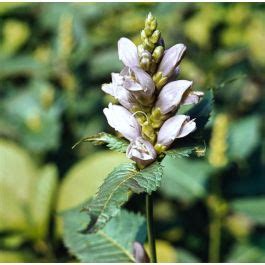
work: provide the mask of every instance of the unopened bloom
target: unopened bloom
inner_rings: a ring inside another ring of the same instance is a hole
[[[175,139],[184,137],[186,136],[195,130],[196,130],[196,124],[194,120],[190,120],[190,117],[186,115],[176,115],[166,120],[160,129],[158,133],[157,142],[157,144],[167,147],[168,147],[173,143]]]
[[[130,141],[134,140],[141,135],[141,131],[140,126],[137,121],[135,117],[127,109],[123,107],[118,105],[114,105],[110,103],[109,104],[108,108],[104,108],[103,112],[104,112],[105,115],[110,126],[114,128],[117,131],[121,133],[124,137]]]
[[[183,57],[186,50],[186,46],[183,44],[177,44],[168,49],[164,52],[164,55],[159,65],[157,72],[162,72],[162,75],[165,77],[170,77],[174,70],[178,65]]]
[[[162,89],[158,97],[158,99],[155,106],[156,108],[160,108],[160,111],[164,114],[166,114],[177,109],[180,103],[185,92],[192,86],[192,82],[190,81],[183,80],[179,80],[177,81],[171,82],[165,85]]]
[[[137,138],[131,142],[127,149],[126,153],[127,157],[131,159],[137,163],[143,166],[146,166],[150,164],[155,160],[157,155],[155,150],[153,146],[149,141],[145,140],[141,137],[139,137]]]
[[[130,40],[127,38],[122,37],[118,42],[118,52],[119,58],[123,63],[126,66],[130,67],[139,66],[139,59],[136,45]]]

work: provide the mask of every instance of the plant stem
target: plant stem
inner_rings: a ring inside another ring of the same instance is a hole
[[[217,215],[213,213],[212,214],[212,219],[210,224],[209,239],[210,240],[209,245],[209,262],[212,263],[218,263],[220,259],[220,253],[221,227],[221,218]]]
[[[146,209],[147,227],[148,237],[150,252],[150,261],[153,263],[157,263],[156,251],[155,240],[154,232],[153,215],[153,201],[152,194],[147,194],[146,197]]]

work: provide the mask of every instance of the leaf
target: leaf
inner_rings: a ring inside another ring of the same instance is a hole
[[[120,152],[125,153],[127,148],[129,144],[128,142],[124,140],[110,134],[103,132],[102,132],[93,136],[82,139],[73,146],[73,148],[75,147],[82,142],[91,142],[95,145],[102,145],[106,144],[106,145],[110,150],[114,150]]]
[[[169,150],[165,152],[166,155],[173,158],[179,158],[188,157],[193,153],[200,157],[205,155],[206,147],[207,146],[202,146],[197,143],[191,143],[185,146],[185,145],[180,146],[177,144],[178,147]]]
[[[180,199],[181,200],[190,201],[201,197],[205,195],[206,191],[206,181],[213,169],[204,161],[195,161],[176,157],[174,158],[168,156],[163,160],[162,164],[164,167],[164,176],[162,180],[161,187],[161,191],[170,198]]]
[[[202,100],[186,113],[186,115],[189,115],[191,119],[195,119],[197,130],[200,130],[204,128],[210,117],[213,105],[213,93],[211,89],[210,91],[206,92]]]
[[[58,213],[65,210],[70,209],[84,203],[89,199],[94,196],[99,187],[103,182],[106,175],[110,173],[113,169],[115,167],[130,160],[122,154],[108,151],[97,152],[97,153],[82,160],[74,165],[64,177],[59,190],[57,207],[56,209]],[[59,217],[57,220],[57,234],[61,234],[61,220]]]
[[[132,252],[132,245],[135,240],[143,244],[146,236],[145,223],[144,218],[138,214],[130,213],[125,210],[121,210],[119,214],[114,217],[104,228],[104,229],[92,234],[83,234],[78,231],[86,226],[88,219],[86,213],[80,213],[79,208],[67,211],[63,215],[64,226],[63,237],[64,242],[69,249],[71,253],[75,255],[81,262],[98,262],[96,263],[105,262],[109,263],[112,262],[135,262]]]
[[[258,144],[260,140],[260,134],[259,130],[261,122],[260,123],[261,120],[259,116],[255,115],[253,116],[242,119],[238,121],[235,121],[229,129],[229,133],[228,138],[229,145],[228,153],[231,159],[242,159],[247,157],[253,150]]]
[[[157,161],[146,168],[142,170],[138,171],[134,163],[129,163],[123,164],[113,170],[107,177],[104,182],[99,189],[96,195],[86,208],[90,216],[91,221],[87,229],[88,232],[94,232],[100,229],[107,223],[110,218],[114,216],[119,212],[120,208],[128,199],[128,192],[131,191],[137,193],[145,192],[150,193],[156,190],[160,184],[162,176],[162,166]]]
[[[261,262],[263,263],[265,262],[265,258],[264,249],[258,247],[254,245],[252,245],[248,243],[243,243],[245,244],[238,244],[233,247],[231,251],[231,252],[226,260],[226,262],[231,263],[257,263]]]
[[[231,208],[236,212],[239,213],[246,215],[249,219],[260,225],[265,225],[265,218],[264,214],[265,204],[265,197],[259,197],[253,198],[255,197],[251,198],[245,198],[235,200],[230,203]]]
[[[54,202],[56,190],[57,190],[58,182],[57,170],[55,166],[51,165],[46,165],[42,170],[36,182],[36,186],[32,195],[31,205],[30,210],[31,208],[31,213],[33,225],[30,230],[30,234],[31,234],[33,238],[42,239],[46,237],[49,227],[49,223]]]

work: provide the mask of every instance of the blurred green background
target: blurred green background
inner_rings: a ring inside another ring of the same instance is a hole
[[[56,262],[75,261],[63,245],[61,237],[63,228],[60,219],[56,213],[84,202],[94,194],[104,178],[115,166],[126,160],[124,155],[107,151],[89,144],[83,144],[72,151],[72,145],[81,138],[102,131],[111,132],[101,111],[111,99],[101,91],[101,83],[110,82],[110,73],[119,71],[122,66],[117,57],[117,40],[124,35],[139,43],[139,33],[143,26],[146,15],[150,11],[156,16],[167,47],[179,42],[185,43],[189,49],[181,65],[180,79],[194,80],[194,89],[205,91],[210,88],[214,88],[215,100],[214,111],[205,131],[206,155],[197,159],[164,160],[165,176],[161,188],[155,195],[155,222],[159,261],[170,262],[206,262],[215,260],[230,262],[265,262],[265,145],[262,141],[264,101],[265,61],[265,3],[63,3],[59,4],[53,3],[0,3],[0,262]],[[132,196],[125,208],[144,213],[143,204],[144,196]]]

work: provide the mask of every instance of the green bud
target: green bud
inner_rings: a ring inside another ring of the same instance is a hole
[[[159,63],[164,53],[164,48],[161,46],[157,46],[154,50],[152,54],[152,56],[155,62],[158,63]]]
[[[153,32],[150,28],[151,27],[145,27],[144,30],[146,36],[149,37],[151,36]]]
[[[152,31],[156,30],[157,26],[157,20],[155,19],[150,23],[150,27]]]
[[[162,77],[156,84],[157,89],[159,89],[159,90],[167,83],[168,79],[167,77]]]
[[[162,77],[162,72],[157,72],[157,73],[152,76],[154,77],[152,77],[154,82],[156,83],[160,82],[159,81]]]
[[[143,31],[142,29],[141,34],[141,39],[144,43],[145,39],[147,39],[147,37],[144,29]]]
[[[152,52],[154,48],[154,44],[152,43],[147,39],[146,38],[143,42],[144,48],[149,51]]]
[[[148,122],[147,120],[142,126],[142,131],[143,137],[145,137],[153,144],[156,140],[156,134],[153,128]]]
[[[166,151],[166,146],[164,146],[160,144],[156,144],[154,147],[154,148],[158,154],[160,154]]]
[[[160,128],[166,118],[166,116],[162,114],[160,108],[154,108],[152,111],[151,115],[150,116],[150,121],[153,128],[156,129]]]
[[[161,34],[162,33],[158,30],[155,30],[152,35],[149,39],[153,44],[156,44],[160,38]]]

